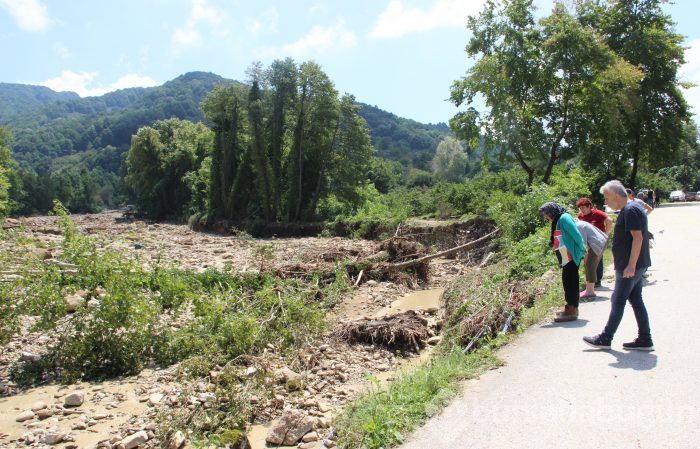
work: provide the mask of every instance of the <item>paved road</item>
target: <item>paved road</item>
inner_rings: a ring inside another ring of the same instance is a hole
[[[464,392],[437,417],[428,422],[402,449],[513,448],[700,448],[700,289],[700,203],[678,203],[657,208],[650,216],[650,229],[656,234],[649,280],[644,290],[656,351],[649,353],[622,351],[621,344],[636,337],[636,324],[629,305],[610,351],[601,351],[586,346],[580,338],[601,332],[609,312],[610,281],[604,282],[604,299],[580,306],[580,321],[560,324],[548,323],[534,326],[499,353],[507,364],[465,384]]]

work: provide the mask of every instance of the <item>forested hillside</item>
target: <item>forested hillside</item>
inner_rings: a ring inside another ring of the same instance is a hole
[[[190,72],[157,87],[124,89],[96,97],[81,98],[72,92],[56,93],[44,87],[2,83],[0,89],[0,124],[10,129],[14,136],[13,152],[14,158],[29,165],[40,173],[48,172],[65,164],[63,157],[85,152],[86,166],[90,168],[100,167],[111,171],[121,163],[121,155],[130,145],[131,137],[141,127],[162,119],[175,118],[197,122],[205,119],[199,107],[202,100],[218,84],[241,84],[211,73]],[[425,169],[440,140],[451,133],[446,124],[428,125],[402,118],[373,106],[361,104],[360,115],[367,121],[372,141],[380,156]],[[84,158],[73,156],[70,160],[71,165]],[[103,148],[108,148],[107,154],[100,154]]]
[[[74,100],[80,98],[76,93],[70,92],[56,92],[46,87],[18,84],[4,83],[0,83],[0,123],[8,123],[17,115],[40,108],[48,103],[60,101]]]

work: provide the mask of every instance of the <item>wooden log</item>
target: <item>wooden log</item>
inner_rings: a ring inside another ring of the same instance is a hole
[[[498,228],[490,233],[477,239],[462,245],[439,252],[401,263],[389,265],[386,268],[390,270],[400,270],[417,265],[432,259],[448,255],[460,251],[472,248],[488,240],[500,231]]]

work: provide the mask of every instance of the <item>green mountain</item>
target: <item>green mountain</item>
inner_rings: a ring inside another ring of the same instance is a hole
[[[81,99],[76,93],[70,92],[56,92],[46,87],[28,85],[5,83],[0,83],[0,123],[7,123],[14,117],[23,113],[38,109],[50,103],[54,102]]]
[[[0,83],[0,125],[11,129],[15,138],[13,149],[14,158],[41,173],[49,172],[59,167],[81,163],[90,169],[101,168],[114,172],[118,171],[122,155],[129,147],[132,135],[141,127],[150,125],[157,120],[174,117],[196,122],[205,120],[199,108],[203,98],[218,84],[236,82],[211,73],[201,72],[190,72],[156,87],[123,89],[97,97],[81,98],[73,92],[56,93],[45,87]],[[451,132],[445,124],[424,124],[397,116],[373,106],[361,104],[361,114],[368,124],[373,143],[380,157],[400,161],[405,165],[426,169],[438,143]]]

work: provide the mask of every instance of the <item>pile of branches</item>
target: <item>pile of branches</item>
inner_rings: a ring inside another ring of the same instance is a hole
[[[428,322],[414,311],[410,310],[399,314],[390,315],[375,319],[365,318],[348,322],[341,324],[335,335],[338,340],[350,343],[362,343],[381,346],[394,350],[413,350],[417,352],[425,346],[425,342],[429,336]]]
[[[521,282],[506,283],[502,271],[498,266],[491,266],[481,270],[477,270],[455,280],[443,296],[443,307],[447,333],[451,334],[467,352],[475,347],[483,337],[491,337],[514,329],[521,310],[530,306],[536,297],[543,294],[537,286],[543,288],[552,282],[547,278],[537,282],[528,284]]]

